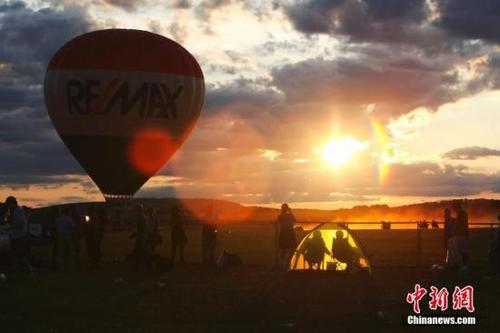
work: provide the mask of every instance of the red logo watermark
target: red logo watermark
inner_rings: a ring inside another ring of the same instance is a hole
[[[420,302],[427,293],[430,298],[428,305],[430,310],[435,310],[440,309],[442,312],[448,309],[449,296],[450,294],[446,287],[439,289],[434,286],[430,286],[430,292],[428,293],[427,289],[416,284],[413,292],[407,294],[406,299],[407,303],[412,304],[414,313],[419,314],[420,312]],[[465,309],[470,313],[475,312],[474,303],[474,288],[469,285],[462,288],[456,286],[452,295],[452,310],[458,310]]]

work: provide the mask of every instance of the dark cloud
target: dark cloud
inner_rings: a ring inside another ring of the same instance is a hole
[[[468,0],[451,0],[435,1],[413,0],[409,1],[389,0],[303,0],[284,6],[284,12],[297,30],[307,35],[322,34],[335,34],[345,36],[353,42],[386,43],[408,45],[413,45],[429,53],[455,52],[459,53],[469,50],[468,40],[481,40],[491,43],[500,43],[500,2],[489,0],[472,1]]]
[[[53,128],[45,109],[43,97],[43,80],[47,63],[56,50],[72,38],[91,29],[93,22],[82,7],[68,6],[57,9],[52,8],[32,9],[23,2],[12,2],[0,7],[0,70],[0,144],[2,155],[0,166],[0,184],[12,186],[24,186],[28,184],[54,184],[59,181],[68,183],[62,175],[71,174],[81,174],[82,170],[66,149]]]
[[[100,1],[104,3],[127,11],[132,12],[136,10],[142,6],[145,6],[148,2],[148,0],[102,0]]]
[[[77,174],[85,174],[83,170],[69,152],[64,145],[56,140],[52,142],[48,141],[45,145],[40,143],[26,144],[1,145],[2,149],[2,162],[0,165],[0,176],[11,177],[47,176],[54,175]],[[8,183],[6,178],[4,178],[4,183]]]
[[[68,184],[77,184],[83,181],[81,178],[70,176],[34,176],[20,175],[10,176],[0,175],[0,187],[12,189],[27,189],[33,186],[43,187],[48,188],[58,188]]]
[[[395,115],[406,113],[419,106],[434,108],[446,101],[454,100],[456,92],[453,87],[457,82],[456,78],[449,70],[449,64],[437,62],[433,63],[414,57],[390,57],[379,60],[373,57],[343,58],[328,60],[321,58],[314,58],[276,68],[272,71],[273,81],[277,88],[285,93],[287,101],[291,103],[302,103],[322,101],[327,103],[356,105],[377,104],[377,108],[383,113]]]
[[[281,94],[270,86],[268,81],[264,79],[248,79],[241,77],[227,84],[218,86],[212,85],[207,86],[207,94],[204,106],[204,108],[208,111],[232,106],[235,112],[238,106],[269,107],[280,102],[282,98]]]
[[[411,164],[396,164],[391,167],[390,174],[387,181],[381,189],[383,193],[388,195],[411,196],[461,196],[472,195],[494,191],[500,182],[500,173],[490,174],[477,173],[463,166],[441,166],[435,163],[425,162]]]
[[[458,148],[447,152],[442,156],[445,158],[455,160],[475,160],[479,158],[486,157],[500,156],[500,150],[487,148],[483,147],[474,146],[470,147],[466,147]]]
[[[192,4],[191,0],[176,0],[173,5],[174,8],[185,9],[189,9],[192,5]]]
[[[341,0],[333,1],[326,1],[302,1],[285,8],[285,12],[288,16],[296,29],[302,32],[310,34],[317,33],[329,33],[334,28],[333,15],[333,11],[341,6],[345,1]]]
[[[72,38],[80,34],[89,30],[92,25],[92,21],[82,7],[72,6],[60,10],[49,8],[45,8],[38,10],[33,10],[25,5],[23,6],[13,6],[9,9],[5,10],[0,18],[0,33],[2,37],[2,41],[0,44],[0,61],[9,63],[28,62],[41,62],[46,63],[59,47]]]
[[[426,43],[430,38],[434,39],[436,34],[431,27],[426,27],[422,23],[427,17],[425,1],[421,0],[410,0],[406,1],[392,0],[308,0],[295,3],[284,8],[286,14],[296,29],[307,34],[323,33],[327,34],[334,33],[345,35],[355,41],[393,42],[406,43]]]
[[[451,34],[458,37],[468,39],[480,39],[496,43],[500,43],[500,2],[493,0],[444,0],[442,1],[437,1],[439,13],[439,18],[436,24]]]
[[[43,108],[33,109],[27,109],[21,108],[14,112],[0,112],[0,142],[5,145],[16,145],[26,143],[39,143],[43,144],[46,140],[52,141],[51,138],[53,131],[51,123],[47,116],[41,117],[32,113],[39,113],[46,112]]]
[[[5,4],[0,4],[0,13],[9,12],[9,11],[18,10],[25,8],[25,3],[21,1],[11,1],[13,2],[3,3]]]

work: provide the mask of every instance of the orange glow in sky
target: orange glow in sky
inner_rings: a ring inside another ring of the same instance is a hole
[[[350,137],[344,137],[330,140],[327,144],[324,145],[322,153],[323,158],[329,165],[336,166],[340,166],[345,164],[352,160],[355,155],[360,152],[368,148],[369,144],[368,142],[361,142],[357,140]]]

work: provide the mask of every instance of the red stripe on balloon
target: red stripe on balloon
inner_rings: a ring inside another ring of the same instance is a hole
[[[118,29],[111,29],[87,33],[71,40],[58,51],[51,60],[48,66],[48,70],[56,69],[91,70],[118,70],[151,72],[190,76],[200,78],[204,78],[201,69],[193,56],[179,44],[172,40],[154,33],[136,30]]]

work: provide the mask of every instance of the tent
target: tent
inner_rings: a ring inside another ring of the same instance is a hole
[[[329,271],[358,272],[371,272],[371,266],[368,258],[359,243],[347,228],[335,223],[323,223],[311,230],[298,245],[290,262],[290,271],[312,270]]]

